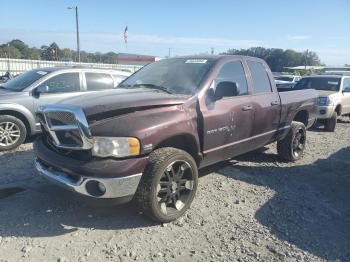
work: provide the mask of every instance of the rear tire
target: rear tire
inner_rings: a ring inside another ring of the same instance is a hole
[[[142,211],[152,219],[158,222],[166,223],[175,220],[184,214],[191,204],[194,198],[197,189],[198,181],[198,171],[196,163],[192,156],[180,149],[165,147],[156,150],[150,154],[149,163],[146,168],[134,197],[134,201],[140,210]]]
[[[336,112],[335,112],[331,115],[333,116],[329,119],[326,119],[325,122],[324,130],[328,132],[334,132],[336,127],[337,121],[338,116]]]
[[[11,150],[16,148],[22,144],[25,140],[27,135],[27,131],[25,126],[23,122],[19,119],[13,116],[7,115],[1,115],[0,118],[0,151],[2,151]]]
[[[293,162],[299,160],[303,155],[306,143],[306,129],[304,124],[300,122],[294,122],[294,120],[291,124],[290,130],[285,138],[277,142],[277,150],[279,155],[285,160]]]

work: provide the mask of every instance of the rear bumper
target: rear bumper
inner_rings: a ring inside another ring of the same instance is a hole
[[[37,157],[35,164],[35,168],[39,174],[53,182],[70,190],[80,194],[96,198],[121,198],[134,195],[136,191],[144,169],[148,161],[147,157],[134,158],[121,160],[111,159],[92,159],[89,161],[85,161],[73,159],[53,151],[46,146],[40,138],[34,142],[34,147]]]

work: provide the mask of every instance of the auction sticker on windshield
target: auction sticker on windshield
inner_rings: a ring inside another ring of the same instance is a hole
[[[204,64],[208,61],[205,59],[189,59],[184,63],[191,63],[200,64]]]
[[[36,73],[41,75],[45,75],[49,72],[42,71],[38,71]]]

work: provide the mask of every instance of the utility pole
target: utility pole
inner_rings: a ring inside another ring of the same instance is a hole
[[[211,55],[214,55],[214,47],[211,47]]]
[[[305,53],[305,59],[304,63],[305,67],[305,71],[307,68],[307,62],[308,52],[308,48]]]
[[[169,48],[168,51],[168,57],[172,56],[171,55],[171,48]]]
[[[68,9],[75,9],[76,23],[76,29],[77,45],[77,50],[78,62],[80,62],[80,48],[79,31],[79,27],[78,10],[78,6],[74,6],[76,7],[68,7]]]
[[[7,51],[8,65],[8,72],[10,72],[10,43],[8,43],[7,46]]]

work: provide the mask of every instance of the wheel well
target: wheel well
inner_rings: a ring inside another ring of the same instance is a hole
[[[200,158],[198,154],[198,147],[195,138],[194,138],[190,135],[179,135],[167,139],[158,144],[155,149],[156,149],[164,147],[171,147],[183,150],[190,154],[194,159],[198,165],[201,159]]]
[[[24,124],[26,128],[27,132],[27,136],[28,138],[31,134],[31,130],[29,122],[26,117],[22,114],[16,111],[8,110],[2,110],[1,112],[0,110],[0,115],[9,115],[17,118],[21,120]]]
[[[300,111],[295,115],[295,116],[293,120],[293,121],[297,121],[303,123],[306,127],[308,124],[308,112],[304,110]]]
[[[341,105],[337,105],[335,111],[339,117],[340,115],[341,117],[341,114],[342,110]]]

